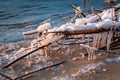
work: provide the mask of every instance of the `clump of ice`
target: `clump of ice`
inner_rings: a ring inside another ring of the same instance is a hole
[[[117,15],[117,19],[120,23],[120,14]]]
[[[82,25],[86,23],[87,23],[87,18],[81,18],[79,19],[78,17],[75,21],[75,25],[78,25],[76,26],[81,25]]]
[[[110,62],[119,62],[120,60],[120,55],[119,57],[111,58],[106,58],[105,61]]]
[[[101,18],[102,18],[102,20],[106,21],[107,20],[112,21],[112,16],[113,12],[112,14],[113,10],[112,9],[106,10],[101,13],[103,14]]]
[[[59,40],[65,36],[63,35],[57,36],[56,34],[50,33],[46,36],[46,43],[53,43]]]
[[[37,31],[39,32],[43,32],[51,28],[51,24],[50,23],[47,23],[43,24],[39,26],[38,25]]]
[[[72,77],[78,76],[87,72],[96,68],[101,65],[104,65],[104,63],[100,62],[99,63],[95,63],[89,64],[85,66],[84,66],[81,68],[80,69],[77,73],[71,75],[74,76]]]
[[[41,65],[35,65],[34,67],[37,69],[42,69],[44,67]]]
[[[87,23],[91,23],[98,22],[99,21],[99,17],[96,15],[89,17],[87,21]]]

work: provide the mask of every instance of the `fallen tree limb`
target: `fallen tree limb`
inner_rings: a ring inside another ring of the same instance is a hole
[[[26,74],[24,74],[14,79],[15,80],[20,79],[21,78],[32,74],[46,69],[57,66],[65,63],[67,61],[63,61],[58,63],[42,68],[37,70],[36,70]]]
[[[113,47],[112,50],[119,49],[120,49],[120,46],[116,46],[118,47]]]
[[[23,35],[31,35],[37,33],[41,33],[51,28],[51,24],[48,22],[46,23],[45,23],[39,26],[38,27],[36,30],[26,31],[28,32],[23,32]]]
[[[50,42],[49,44],[47,44],[38,48],[35,49],[26,54],[21,56],[13,61],[10,62],[10,63],[3,67],[3,68],[7,68],[21,59],[33,53],[33,52],[37,52],[36,51],[45,47],[51,44]]]
[[[49,38],[44,41],[42,41],[46,43],[43,43],[43,46],[41,46],[29,52],[24,55],[23,55],[12,61],[2,68],[7,68],[21,59],[37,51],[38,50],[48,46],[51,45],[51,44],[56,42],[62,39],[63,37],[64,39],[64,35],[61,35],[61,36],[53,38],[54,37],[50,38]],[[49,39],[49,40],[48,41],[48,39]],[[46,42],[47,41],[47,44]]]
[[[98,52],[103,52],[110,53],[114,53],[116,52],[104,50],[98,50]]]
[[[8,76],[4,74],[0,73],[0,75],[10,80],[14,80]]]
[[[65,43],[59,43],[57,44],[64,45],[70,45],[79,44],[83,44],[88,42],[87,41],[81,42],[80,42],[68,43],[63,44]],[[88,41],[91,42],[93,41]]]
[[[83,13],[82,12],[81,10],[80,10],[72,4],[69,4],[69,6],[75,10],[78,14],[79,15],[83,16],[81,17],[85,17],[87,16]]]
[[[120,31],[120,22],[110,21],[103,21],[105,22],[92,23],[88,25],[83,25],[77,26],[73,25],[75,26],[72,25],[66,26],[63,30],[61,25],[61,27],[57,27],[59,28],[54,30],[54,29],[49,30],[48,33],[61,33],[67,35],[75,35],[84,34],[99,33],[103,32],[110,31],[111,27],[113,27],[114,24],[114,28],[112,28],[117,30],[115,31]]]
[[[39,32],[37,30],[33,30],[31,31],[23,32],[23,35],[31,35]]]

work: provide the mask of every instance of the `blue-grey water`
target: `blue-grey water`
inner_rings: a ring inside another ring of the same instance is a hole
[[[74,11],[73,10],[68,4],[69,3],[71,3],[75,5],[76,6],[80,6],[83,11],[87,13],[90,12],[90,8],[88,4],[86,10],[83,9],[83,0],[0,0],[0,44],[8,43],[9,42],[21,40],[23,39],[22,32],[27,31],[33,29],[34,29],[45,20],[51,18],[52,27],[53,26],[58,26],[64,23],[70,19],[70,17],[66,18],[63,17],[72,16],[74,15]],[[95,9],[97,8],[104,7],[105,7],[104,0],[91,0],[91,2]]]

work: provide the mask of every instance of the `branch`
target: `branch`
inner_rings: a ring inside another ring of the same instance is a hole
[[[92,25],[86,25],[74,26],[70,26],[71,32],[69,29],[69,28],[64,29],[66,30],[58,30],[62,28],[60,26],[57,31],[55,30],[48,31],[48,33],[61,33],[67,35],[74,35],[85,34],[98,33],[109,31],[111,28],[112,26],[113,28],[113,22],[115,24],[114,27],[115,30],[116,28],[116,31],[120,31],[120,22],[110,21],[108,21],[104,22],[100,22],[91,24],[93,23],[90,24]],[[72,30],[73,27],[74,30]],[[65,26],[68,27],[69,27],[69,26]]]
[[[60,65],[65,63],[67,61],[63,61],[58,63],[42,68],[37,70],[36,70],[26,74],[24,74],[14,79],[15,80],[19,79],[26,76],[40,71],[53,67]]]
[[[14,80],[8,76],[7,76],[4,74],[0,73],[0,75],[10,80]]]
[[[71,7],[76,11],[79,16],[80,13],[81,16],[85,17],[87,16],[83,13],[82,12],[81,10],[80,10],[72,4],[69,4],[70,6]]]
[[[33,30],[31,31],[23,32],[23,35],[31,35],[39,32],[37,30]]]
[[[37,52],[36,51],[45,47],[51,44],[50,42],[49,44],[47,44],[38,48],[37,48],[34,50],[33,50],[26,54],[21,56],[13,61],[10,62],[10,63],[3,67],[3,68],[7,68],[21,59],[33,53],[33,52]]]

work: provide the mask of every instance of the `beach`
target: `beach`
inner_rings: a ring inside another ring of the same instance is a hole
[[[12,2],[6,1],[1,5],[0,16],[0,80],[120,80],[120,75],[119,77],[120,72],[119,67],[120,69],[120,50],[119,33],[116,28],[116,35],[112,37],[110,36],[110,32],[112,33],[112,28],[110,28],[111,24],[115,27],[119,28],[119,7],[116,13],[118,16],[118,20],[113,20],[113,13],[112,16],[112,21],[110,13],[111,15],[112,8],[111,10],[102,2],[103,0],[100,1],[101,5],[95,1],[91,4],[93,4],[95,9],[101,8],[107,9],[97,16],[97,18],[101,16],[103,22],[98,19],[92,22],[92,16],[96,17],[96,16],[92,15],[88,15],[90,11],[88,4],[85,11],[82,6],[81,8],[84,14],[91,17],[86,17],[86,23],[79,26],[75,24],[71,23],[65,23],[69,22],[74,15],[74,11],[69,6],[65,5],[69,3],[75,4],[78,7],[81,2],[77,1],[73,3],[71,0],[59,1],[57,0],[52,2],[48,0],[49,1],[35,1],[29,0],[16,1],[12,1],[16,3],[12,6]],[[44,25],[52,27],[52,28],[45,30],[37,25],[44,27]],[[47,23],[41,23],[49,19],[51,19],[51,24]],[[101,49],[93,45],[103,45]],[[96,58],[95,60],[89,59],[91,55]],[[29,35],[30,32],[35,32],[38,34]],[[45,50],[45,54],[41,54],[40,50]],[[104,37],[107,43],[101,42]],[[47,32],[42,33],[42,29]],[[6,9],[4,8],[7,4],[8,6]],[[104,30],[101,34],[98,32]],[[23,2],[23,5],[18,4]],[[108,16],[105,15],[109,12]],[[112,41],[117,41],[115,42],[109,42]],[[106,35],[107,33],[107,39],[105,35]],[[93,54],[95,50],[95,55]],[[106,32],[104,31],[108,31],[108,33]],[[26,37],[26,33],[28,33]],[[97,39],[99,39],[98,41],[97,43]],[[78,18],[82,19],[81,17]],[[40,36],[38,35],[43,34]],[[101,37],[96,36],[102,36]],[[119,0],[118,3],[119,5]]]

